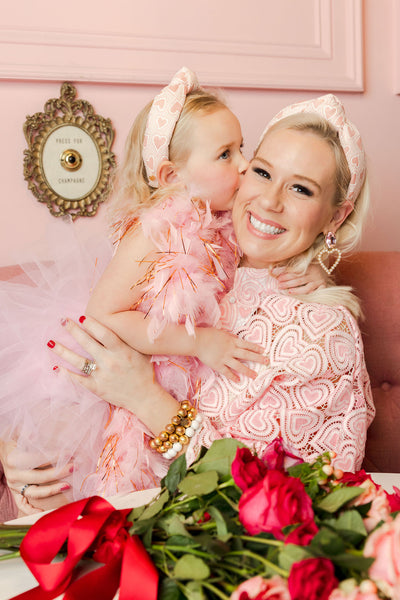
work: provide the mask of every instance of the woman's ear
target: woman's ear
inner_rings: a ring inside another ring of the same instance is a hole
[[[159,166],[157,170],[157,178],[159,182],[160,186],[163,186],[175,183],[179,180],[179,175],[176,166],[173,162],[169,161],[162,161]]]
[[[336,208],[329,225],[329,230],[335,233],[355,207],[353,205],[348,199],[340,206]]]

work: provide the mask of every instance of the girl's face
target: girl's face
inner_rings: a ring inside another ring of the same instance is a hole
[[[209,200],[211,209],[215,211],[231,209],[242,178],[248,164],[241,151],[243,140],[239,121],[229,109],[223,108],[209,114],[198,115],[194,120],[190,135],[190,153],[184,165],[178,168],[179,177],[193,194],[205,200]]]
[[[236,198],[232,213],[233,222],[237,239],[243,253],[242,265],[258,268],[263,268],[296,256],[310,247],[321,232],[335,231],[339,225],[340,210],[333,206],[336,165],[333,152],[328,143],[310,131],[300,131],[285,129],[267,134],[250,164]]]

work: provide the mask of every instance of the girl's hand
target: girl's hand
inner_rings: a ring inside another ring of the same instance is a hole
[[[239,337],[224,330],[208,327],[198,327],[196,330],[196,338],[195,342],[196,350],[196,355],[202,362],[231,380],[235,381],[239,380],[237,372],[253,379],[257,376],[256,372],[245,365],[242,361],[251,361],[265,364],[266,359],[263,354],[263,348],[257,344],[244,340]]]
[[[288,271],[281,267],[277,267],[272,270],[272,275],[278,280],[279,289],[285,290],[290,294],[297,295],[295,294],[305,295],[319,289],[327,287],[327,281],[328,275],[318,266],[320,265],[310,264],[305,274],[300,274],[293,271]]]
[[[56,508],[65,504],[70,500],[64,495],[72,487],[66,480],[71,473],[72,463],[58,470],[49,464],[33,469],[25,467],[33,460],[32,453],[26,453],[16,448],[16,444],[12,442],[0,442],[0,455],[7,484],[12,494],[18,510],[18,516],[22,516]]]

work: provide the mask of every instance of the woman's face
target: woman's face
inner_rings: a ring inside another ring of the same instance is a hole
[[[336,165],[333,152],[326,141],[309,131],[300,131],[285,129],[267,134],[250,164],[236,198],[232,213],[234,228],[239,245],[243,252],[243,266],[262,268],[281,262],[298,255],[310,247],[321,232],[336,231],[334,215],[336,210],[333,205]]]

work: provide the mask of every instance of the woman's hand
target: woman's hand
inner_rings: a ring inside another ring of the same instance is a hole
[[[56,508],[65,504],[72,499],[65,495],[71,487],[67,480],[73,468],[72,463],[58,470],[51,465],[46,465],[33,469],[26,466],[32,463],[33,456],[18,449],[14,442],[0,442],[0,457],[6,480],[18,510],[18,516],[22,516]]]
[[[128,345],[109,329],[91,317],[80,317],[82,327],[78,326],[75,322],[69,319],[64,319],[63,324],[79,344],[94,360],[96,367],[89,375],[80,374],[63,367],[58,367],[59,375],[69,376],[75,382],[83,386],[104,400],[118,407],[124,408],[134,413],[156,436],[177,412],[180,404],[171,396],[155,381],[153,367],[148,357],[141,354]],[[81,373],[87,359],[59,343],[56,343],[52,351],[70,364]]]

